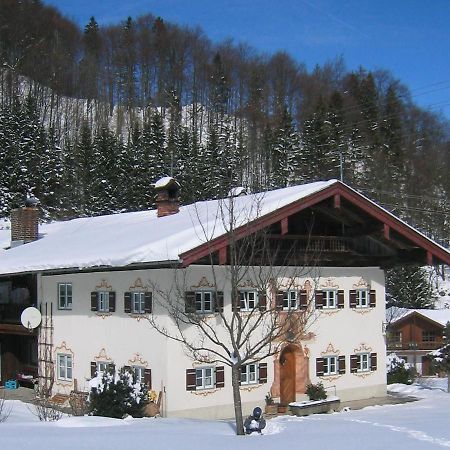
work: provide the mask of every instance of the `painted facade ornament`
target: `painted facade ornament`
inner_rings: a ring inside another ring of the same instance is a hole
[[[325,289],[338,289],[339,287],[339,283],[338,285],[334,279],[330,277],[328,278],[319,284],[320,288]]]
[[[148,291],[148,286],[143,284],[142,280],[138,277],[134,282],[129,288],[131,290],[137,290]]]
[[[365,280],[361,277],[357,283],[353,284],[353,289],[369,289],[370,291],[370,283]]]
[[[106,352],[105,348],[102,348],[97,356],[94,357],[94,361],[112,361],[112,358],[108,357]]]
[[[358,348],[356,348],[354,349],[354,353],[370,353],[372,352],[372,348],[367,345],[368,344],[362,343],[361,344]]]
[[[128,360],[129,365],[133,366],[137,366],[148,367],[148,361],[145,361],[140,353],[135,353],[132,358]]]
[[[95,289],[98,290],[107,290],[111,291],[112,290],[112,286],[108,284],[107,280],[103,279],[102,278],[100,285],[96,286]]]
[[[330,343],[325,351],[321,352],[321,353],[322,356],[327,355],[336,355],[336,356],[340,354],[340,350],[336,350],[333,345],[334,344]]]
[[[215,288],[215,284],[214,283],[210,283],[206,277],[204,275],[200,280],[197,285],[193,285],[190,287],[191,289],[202,288]]]

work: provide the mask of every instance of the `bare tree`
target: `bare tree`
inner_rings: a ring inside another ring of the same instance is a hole
[[[199,210],[193,220],[198,225],[205,243],[209,246],[208,258],[209,274],[213,280],[214,297],[205,312],[197,293],[189,290],[189,269],[176,269],[172,285],[165,289],[155,284],[152,285],[157,302],[171,320],[163,325],[160,318],[151,315],[150,321],[153,327],[165,336],[180,343],[193,361],[210,364],[221,363],[231,367],[233,398],[237,435],[244,434],[240,387],[242,368],[247,364],[254,364],[280,352],[282,344],[299,342],[306,337],[308,328],[314,320],[315,316],[312,300],[317,275],[313,258],[308,260],[307,256],[312,254],[308,248],[309,242],[298,243],[281,239],[270,228],[256,229],[255,224],[260,216],[264,198],[261,197],[251,204],[253,197],[242,199],[230,198],[218,201],[217,220],[206,224]],[[222,260],[220,266],[214,238],[220,228],[224,231],[227,241],[226,263]],[[224,290],[231,293],[231,310],[224,305]]]

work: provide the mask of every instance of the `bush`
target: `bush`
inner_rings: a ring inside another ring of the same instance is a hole
[[[306,393],[309,397],[310,400],[322,400],[327,398],[327,394],[322,383],[318,382],[317,384],[308,384],[306,387]]]
[[[97,377],[91,380],[91,389],[89,401],[89,406],[90,414],[98,416],[117,418],[123,418],[130,414],[133,417],[143,417],[144,409],[146,404],[148,391],[146,384],[134,383],[132,374],[122,369],[119,375],[111,373],[104,373],[102,377]]]
[[[402,384],[411,384],[413,379],[413,369],[403,360],[399,358],[394,354],[388,356],[387,373],[387,384],[401,383]]]

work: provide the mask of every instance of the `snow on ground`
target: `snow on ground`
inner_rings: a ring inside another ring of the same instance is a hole
[[[240,437],[234,435],[234,421],[212,421],[181,419],[151,418],[122,420],[98,417],[65,417],[58,422],[42,424],[33,413],[32,407],[19,401],[6,401],[6,407],[12,404],[13,409],[7,421],[0,424],[0,448],[7,450],[47,450],[51,449],[70,450],[105,448],[109,450],[139,448],[151,449],[214,450],[247,450],[252,449],[267,450],[279,447],[290,448],[318,448],[338,450],[350,450],[391,449],[402,450],[450,448],[450,394],[445,392],[447,379],[423,379],[411,386],[399,385],[389,385],[390,391],[420,397],[419,401],[410,403],[370,407],[360,410],[305,417],[282,416],[268,420],[265,434]]]

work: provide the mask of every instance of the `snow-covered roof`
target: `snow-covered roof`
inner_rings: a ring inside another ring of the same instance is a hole
[[[450,321],[450,309],[416,309],[396,308],[389,308],[386,312],[388,321],[393,324],[415,313],[419,314],[427,318],[444,326]]]
[[[158,189],[168,186],[171,183],[176,183],[178,186],[179,184],[173,177],[167,176],[158,180],[154,185],[155,188]]]
[[[230,214],[230,205],[233,205],[234,227],[242,225],[335,184],[337,180],[323,181],[229,199],[205,201],[180,207],[180,211],[176,214],[158,218],[156,210],[125,213],[77,219],[49,224],[40,229],[40,239],[1,253],[0,262],[0,274],[11,274],[25,272],[105,266],[110,267],[122,267],[132,264],[147,264],[174,261],[179,261],[179,255],[226,233]]]

